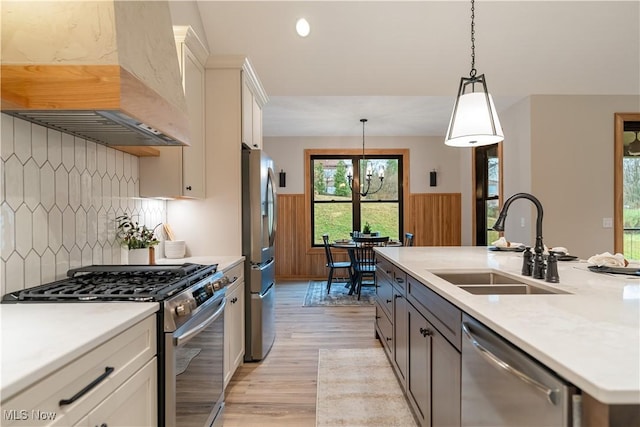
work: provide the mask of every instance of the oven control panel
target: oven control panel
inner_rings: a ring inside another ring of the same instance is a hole
[[[192,286],[165,302],[164,313],[165,331],[174,330],[179,324],[183,324],[190,316],[194,315],[198,308],[213,298],[218,298],[224,295],[225,284],[229,279],[221,273],[217,273]]]

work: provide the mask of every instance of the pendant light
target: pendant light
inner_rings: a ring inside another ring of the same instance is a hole
[[[359,161],[359,168],[360,172],[359,175],[360,191],[358,191],[361,197],[365,197],[370,194],[374,194],[381,190],[384,179],[384,166],[380,166],[377,173],[380,183],[377,189],[371,191],[371,184],[373,176],[373,168],[366,159],[365,154],[365,124],[368,120],[365,118],[359,120],[362,122],[363,129],[362,138],[362,155]],[[353,185],[354,183],[354,177],[352,168],[350,166],[347,172],[347,177],[349,186],[352,192],[354,191]]]
[[[462,77],[445,139],[445,145],[460,147],[471,147],[494,144],[503,141],[504,137],[492,97],[488,92],[484,73],[478,76],[475,67],[475,9],[474,0],[471,0],[471,66],[470,77]]]

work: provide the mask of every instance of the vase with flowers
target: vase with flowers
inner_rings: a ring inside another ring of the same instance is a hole
[[[127,214],[115,217],[116,223],[116,238],[123,248],[122,262],[126,264],[155,264],[155,247],[159,242],[155,235],[155,230],[161,223],[152,229],[140,224]]]

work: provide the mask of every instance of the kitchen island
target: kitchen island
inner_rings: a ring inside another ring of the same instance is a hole
[[[521,275],[522,254],[511,252],[493,252],[484,247],[387,247],[375,249],[382,257],[407,275],[409,289],[412,278],[462,312],[476,319],[559,375],[596,401],[604,405],[640,405],[640,279],[629,276],[616,276],[590,272],[585,261],[558,262],[560,282],[553,284]],[[437,275],[464,272],[502,272],[560,293],[516,295],[473,295]]]

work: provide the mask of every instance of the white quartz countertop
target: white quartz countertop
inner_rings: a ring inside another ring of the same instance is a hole
[[[156,264],[177,264],[190,263],[207,265],[218,264],[217,271],[224,271],[244,261],[244,256],[192,256],[194,257],[189,257],[177,259],[164,258],[156,260]]]
[[[576,386],[600,401],[609,404],[640,404],[640,278],[589,272],[586,261],[558,262],[560,283],[552,284],[520,275],[523,254],[510,252],[492,252],[483,247],[386,247],[376,249],[388,259],[468,314],[480,321]],[[521,279],[569,292],[565,294],[497,295],[473,295],[431,273],[458,272],[462,270],[475,271],[497,270],[516,275]]]
[[[69,363],[76,358],[115,336],[158,310],[158,303],[91,303],[82,304],[62,303],[0,304],[0,315],[1,350],[0,359],[0,394],[2,401],[7,399]]]

